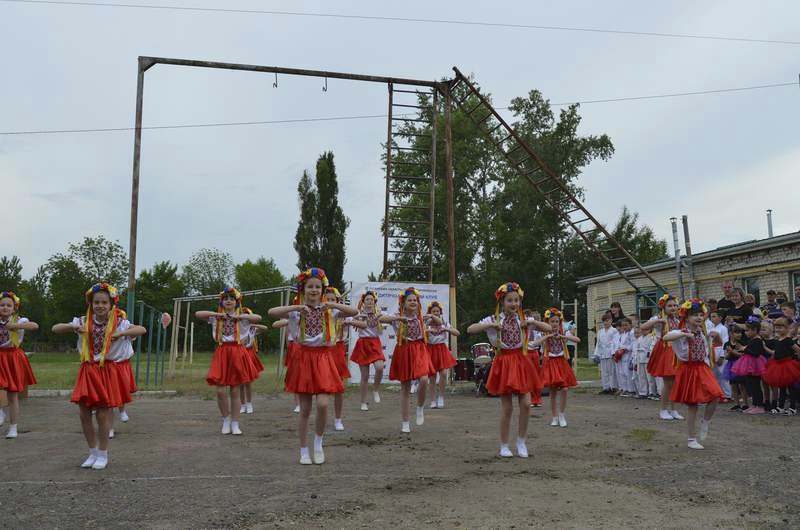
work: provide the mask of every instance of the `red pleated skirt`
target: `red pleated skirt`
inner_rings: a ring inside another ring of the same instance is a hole
[[[96,362],[81,362],[75,386],[71,398],[71,402],[83,405],[89,408],[115,408],[132,401],[131,397],[117,364],[111,361],[105,361],[102,367]]]
[[[136,393],[138,389],[136,385],[136,381],[130,360],[126,360],[115,364],[116,364],[117,369],[116,371],[120,378],[120,382],[124,387],[128,394]]]
[[[343,381],[351,376],[349,369],[347,355],[347,347],[346,343],[342,341],[343,342],[337,342],[335,348],[334,360],[340,377]]]
[[[767,363],[766,368],[762,376],[762,380],[772,387],[779,388],[783,388],[788,387],[800,382],[800,362],[792,358],[784,358],[779,360],[770,359]]]
[[[671,345],[662,340],[658,340],[654,347],[647,365],[647,371],[654,377],[675,377],[677,372],[677,364],[675,355]]]
[[[403,382],[411,381],[435,373],[430,358],[426,344],[421,340],[411,341],[396,345],[391,358],[390,372],[389,376],[390,380],[395,380]]]
[[[694,361],[691,362],[681,362],[677,370],[674,383],[669,397],[670,401],[692,405],[708,403],[725,397],[712,371],[704,362]]]
[[[385,357],[383,351],[381,339],[377,337],[363,337],[358,339],[349,359],[360,366],[367,366],[379,361],[385,361]]]
[[[251,382],[257,378],[258,374],[244,346],[236,343],[231,342],[218,345],[214,353],[206,378],[207,383],[212,386],[236,386]]]
[[[0,388],[10,392],[23,392],[27,386],[36,384],[36,380],[32,369],[27,357],[22,349],[18,347],[12,347],[8,348],[0,348]]]
[[[291,362],[287,370],[285,382],[285,391],[300,394],[336,394],[344,391],[344,385],[337,369],[334,357],[341,352],[337,347],[313,347],[298,345],[292,355]]]
[[[296,349],[296,343],[292,341],[287,343],[287,350],[283,362],[285,367],[289,366],[292,355]]]
[[[534,369],[531,355],[524,356],[522,348],[510,350],[502,350],[494,357],[486,386],[489,393],[493,395],[520,394],[532,393],[536,387],[541,389],[542,383],[538,374]]]
[[[529,350],[528,354],[531,358],[536,376],[536,380],[540,383],[535,385],[531,393],[531,404],[541,404],[542,402],[541,394],[543,387],[543,376],[542,369],[539,364],[540,355],[538,350]]]
[[[257,352],[254,347],[250,347],[245,349],[251,362],[257,373],[256,379],[265,368]]]
[[[574,387],[578,385],[575,375],[565,356],[553,357],[547,356],[544,361],[542,372],[543,374],[544,386],[549,388],[562,389]]]
[[[451,368],[456,365],[456,360],[445,343],[428,345],[429,354],[434,368],[434,371],[437,372]]]

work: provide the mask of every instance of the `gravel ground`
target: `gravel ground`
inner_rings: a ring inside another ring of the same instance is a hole
[[[243,417],[244,437],[221,436],[215,401],[184,397],[141,398],[130,407],[131,422],[117,425],[117,438],[111,442],[111,464],[105,472],[78,469],[86,453],[75,406],[62,398],[33,398],[23,402],[22,435],[16,440],[1,439],[0,502],[1,528],[273,528],[428,527],[505,528],[538,527],[577,528],[731,528],[800,528],[797,488],[800,477],[800,417],[742,416],[720,407],[704,452],[685,448],[685,422],[658,422],[658,403],[595,395],[594,390],[579,390],[570,395],[567,429],[550,427],[546,409],[533,409],[529,439],[530,460],[496,458],[499,400],[461,393],[448,396],[445,409],[428,411],[425,424],[406,436],[400,433],[398,393],[387,389],[382,403],[359,412],[356,394],[349,393],[345,407],[345,432],[326,435],[326,465],[299,466],[291,397],[284,395],[257,398],[255,415]]]

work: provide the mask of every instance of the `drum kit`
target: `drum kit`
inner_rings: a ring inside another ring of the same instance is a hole
[[[472,346],[470,351],[471,357],[458,357],[454,372],[456,381],[473,381],[476,386],[476,396],[487,395],[486,385],[491,367],[495,351],[491,344],[487,343],[479,343]]]

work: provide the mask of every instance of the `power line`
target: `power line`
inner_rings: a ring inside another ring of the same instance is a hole
[[[191,124],[152,126],[143,126],[141,130],[156,130],[240,126],[318,122],[386,118],[388,114],[343,116],[335,117],[319,117],[277,120]],[[790,86],[794,86],[799,83],[789,82],[791,83],[782,83],[700,91],[625,97],[605,99],[584,100],[569,102],[550,103],[551,106],[564,106],[576,104],[587,104],[631,101],[726,93]],[[135,127],[117,127],[115,128],[58,129],[19,131],[6,131],[0,132],[0,136],[55,134],[133,131]],[[509,107],[496,107],[497,110],[508,110]]]
[[[332,13],[223,8],[210,8],[195,6],[175,6],[151,4],[135,4],[104,2],[91,2],[48,0],[0,0],[7,3],[94,7],[106,7],[174,11],[204,12],[310,17],[334,19],[380,21],[487,27],[501,28],[612,34],[630,36],[670,38],[679,38],[766,44],[800,45],[800,41],[796,41],[710,35],[669,33],[640,31],[631,31],[584,27],[557,26],[445,19],[416,18],[393,16],[349,15]]]

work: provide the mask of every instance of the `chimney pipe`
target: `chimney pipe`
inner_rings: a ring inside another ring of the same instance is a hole
[[[692,260],[692,255],[687,215],[683,215],[682,220],[684,235],[684,240],[686,251],[686,256],[690,287],[690,297],[697,297],[697,291]]]
[[[768,235],[769,239],[773,237],[773,229],[772,216],[772,212],[771,208],[766,210],[767,215]]]
[[[678,238],[677,221],[677,217],[671,217],[670,220],[672,226],[674,250],[677,282],[679,287],[681,299],[684,299],[684,288],[682,276],[682,270],[681,263],[679,242]]]

